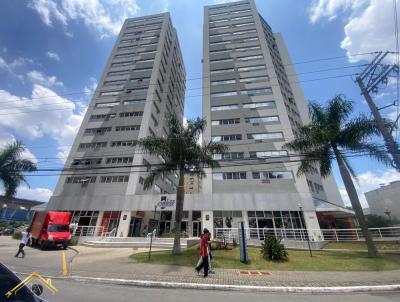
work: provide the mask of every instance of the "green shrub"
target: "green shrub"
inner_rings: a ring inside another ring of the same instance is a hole
[[[22,237],[22,233],[18,231],[14,231],[14,232],[12,236],[13,239],[20,240]]]
[[[272,236],[268,236],[264,241],[261,247],[261,253],[264,259],[269,260],[278,261],[287,260],[288,254],[287,250],[283,244],[281,244],[281,239],[277,239],[276,237]]]

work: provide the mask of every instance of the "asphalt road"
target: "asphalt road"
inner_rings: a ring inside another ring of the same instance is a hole
[[[314,302],[318,301],[329,302],[336,302],[339,300],[349,302],[398,302],[400,299],[400,292],[353,294],[338,294],[340,295],[324,294],[313,295],[305,294],[292,294],[252,292],[201,290],[175,289],[149,288],[98,284],[69,281],[53,280],[53,284],[60,290],[57,294],[53,295],[46,292],[44,296],[49,301],[59,302],[74,301],[96,302],[109,301],[115,301],[122,302],[126,301],[145,302],[153,301],[172,302],[188,302],[220,301],[239,302],[248,301],[255,302],[259,301],[300,302]]]
[[[59,276],[63,275],[63,269],[69,269],[69,261],[77,254],[72,250],[68,249],[64,251],[56,248],[41,251],[40,249],[29,247],[25,247],[24,250],[26,254],[25,258],[16,258],[14,257],[18,249],[19,241],[15,240],[10,237],[0,236],[0,262],[4,264],[12,270],[18,272],[27,273],[36,272],[42,275]],[[65,265],[63,265],[65,261]]]

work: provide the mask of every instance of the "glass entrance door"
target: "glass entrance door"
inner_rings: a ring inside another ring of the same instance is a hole
[[[130,225],[129,230],[128,236],[131,237],[140,237],[140,232],[142,220],[141,218],[131,217]]]
[[[199,221],[193,221],[192,224],[192,236],[195,237],[200,237],[201,233],[201,222]]]

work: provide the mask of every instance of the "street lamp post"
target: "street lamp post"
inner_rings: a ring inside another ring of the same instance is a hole
[[[307,231],[307,240],[310,256],[311,257],[313,257],[310,243],[309,235],[308,230]],[[301,204],[299,203],[298,205],[301,213],[302,213],[303,218],[305,217],[303,209]],[[305,225],[304,227],[307,229]],[[301,222],[301,217],[300,220]],[[305,220],[304,221],[305,223]]]

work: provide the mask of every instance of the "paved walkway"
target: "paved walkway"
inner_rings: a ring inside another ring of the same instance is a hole
[[[193,268],[187,267],[160,265],[137,263],[127,257],[136,252],[142,252],[148,250],[135,250],[131,248],[94,248],[79,246],[76,249],[80,252],[72,261],[71,270],[70,275],[88,277],[111,278],[166,282],[219,284],[230,285],[275,286],[313,286],[317,287],[340,286],[381,285],[400,284],[400,270],[369,272],[310,272],[288,271],[268,271],[269,275],[246,275],[240,274],[240,270],[230,269],[216,269],[216,273],[211,275],[206,279],[196,273]]]

